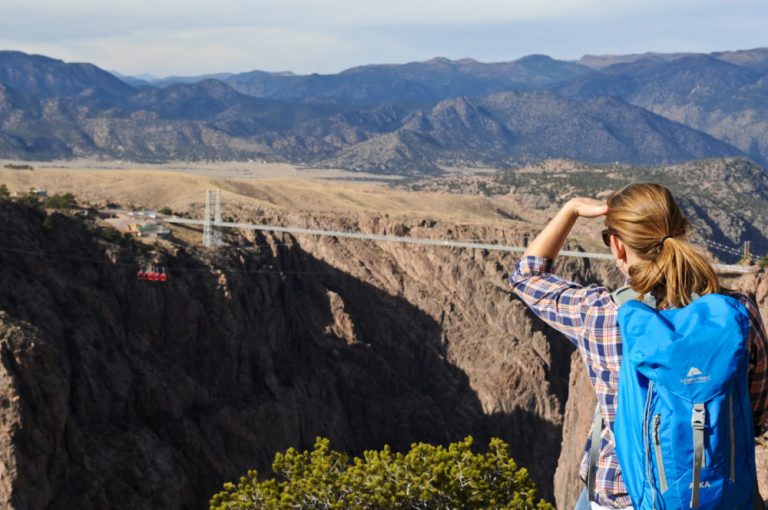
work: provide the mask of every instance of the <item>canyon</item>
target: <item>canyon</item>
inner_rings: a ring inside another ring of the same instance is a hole
[[[491,436],[505,439],[519,464],[528,468],[542,496],[568,509],[580,489],[575,472],[594,405],[580,358],[565,338],[548,328],[511,294],[506,280],[517,256],[495,251],[416,246],[338,238],[227,231],[225,249],[205,249],[196,244],[199,232],[178,230],[172,243],[145,244],[104,229],[92,213],[74,214],[43,210],[0,199],[0,233],[6,241],[0,250],[0,438],[0,502],[14,509],[205,508],[212,493],[253,467],[266,474],[275,452],[291,447],[310,448],[317,436],[330,437],[333,447],[355,454],[387,444],[400,451],[417,441],[445,443],[471,435],[483,446]],[[527,210],[508,196],[507,202],[443,194],[444,207],[465,213],[462,219],[441,214],[395,215],[369,208],[341,211],[281,208],[277,184],[267,181],[251,185],[262,201],[234,203],[228,211],[236,220],[394,235],[522,245],[550,211]],[[575,257],[558,260],[557,271],[578,282],[617,285],[622,280],[613,265]],[[768,313],[768,277],[758,272],[731,283],[754,294],[764,316]],[[147,192],[162,176],[137,176],[146,187],[130,200],[163,201],[192,177],[175,177],[176,188]],[[165,283],[137,280],[136,271],[149,263],[165,267],[170,279]],[[101,184],[127,200],[131,192],[115,172]],[[759,447],[760,483],[768,489],[768,451]],[[584,231],[578,232],[568,248],[590,247]],[[352,203],[361,197],[337,186],[334,193]],[[385,198],[404,204],[408,196],[389,191]],[[230,181],[218,183],[245,193],[247,186]],[[416,192],[411,199],[426,203],[435,196]],[[59,190],[69,189],[61,176],[57,175]],[[310,208],[312,192],[303,199]]]

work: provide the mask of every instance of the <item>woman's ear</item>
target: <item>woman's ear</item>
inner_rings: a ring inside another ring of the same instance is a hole
[[[614,256],[617,260],[626,258],[626,252],[623,244],[616,235],[610,234],[610,249]]]
[[[627,252],[626,247],[622,241],[615,235],[610,235],[610,247],[613,255],[616,261],[616,265],[622,272],[627,273],[626,269],[628,268],[627,256]]]

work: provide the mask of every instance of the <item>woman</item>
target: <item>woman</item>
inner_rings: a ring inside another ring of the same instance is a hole
[[[510,279],[514,291],[539,317],[565,335],[579,349],[600,405],[604,426],[602,432],[604,447],[597,460],[594,508],[627,508],[631,506],[614,448],[612,430],[616,412],[616,400],[622,345],[617,321],[618,307],[607,287],[592,285],[584,287],[551,273],[554,260],[578,218],[605,218],[604,242],[611,250],[617,266],[627,278],[631,289],[643,296],[653,296],[659,309],[681,307],[691,302],[693,295],[724,292],[711,266],[685,239],[689,225],[668,189],[658,184],[632,184],[615,193],[605,202],[584,198],[576,198],[569,201],[530,244]],[[749,383],[756,435],[766,430],[768,398],[768,348],[765,329],[756,306],[747,296],[739,293],[729,293],[746,307],[750,316],[750,356]],[[582,480],[587,480],[589,440],[579,473]],[[576,506],[577,510],[591,507],[585,490]]]

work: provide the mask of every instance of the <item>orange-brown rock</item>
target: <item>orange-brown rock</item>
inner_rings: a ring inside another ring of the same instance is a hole
[[[552,481],[558,454],[572,347],[537,321],[508,291],[505,279],[514,257],[485,252],[323,238],[272,236],[230,237],[234,246],[214,252],[181,247],[151,254],[130,240],[112,238],[82,220],[37,211],[0,201],[1,230],[7,242],[0,251],[0,427],[4,428],[0,450],[0,505],[17,509],[204,508],[212,492],[250,467],[267,471],[275,451],[312,445],[316,436],[328,436],[336,448],[356,453],[388,444],[401,451],[417,440],[443,444],[473,434],[481,445],[492,435],[506,439],[520,464],[529,467],[544,496],[552,497]],[[290,218],[302,224],[429,237],[517,241],[515,230],[425,222],[405,223],[364,214],[358,218]],[[137,280],[135,272],[149,257],[166,266],[170,278],[166,284]],[[583,279],[594,279],[594,269],[582,261],[568,261],[563,269]]]
[[[202,250],[181,244],[154,253],[126,239],[112,237],[85,221],[0,201],[0,233],[5,241],[0,254],[0,505],[18,509],[205,508],[212,492],[252,467],[266,473],[276,451],[312,446],[316,436],[329,436],[335,448],[354,453],[387,445],[402,451],[415,441],[446,443],[472,434],[481,446],[493,435],[507,440],[518,463],[529,468],[543,495],[551,499],[558,457],[557,502],[564,506],[574,491],[575,468],[585,435],[580,429],[593,408],[576,377],[582,370],[569,342],[539,321],[509,291],[506,280],[516,257],[506,253],[343,239],[256,234],[229,236],[226,250]],[[299,214],[276,219],[294,225],[435,238],[522,243],[521,226],[456,225],[432,220],[406,222],[376,215],[310,217]],[[578,258],[561,261],[557,270],[583,282],[616,280],[616,271]],[[150,258],[165,266],[170,277],[166,284],[137,280],[134,272]]]

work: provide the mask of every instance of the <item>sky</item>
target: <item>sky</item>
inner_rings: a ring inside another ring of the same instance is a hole
[[[559,59],[575,60],[585,54],[735,50],[768,47],[768,0],[215,0],[0,0],[0,48],[41,54],[71,62],[87,62],[128,75],[176,76],[256,70],[308,73],[334,73],[357,65],[422,61],[438,56],[456,59],[468,57],[485,62],[509,61],[531,54],[546,54]]]

